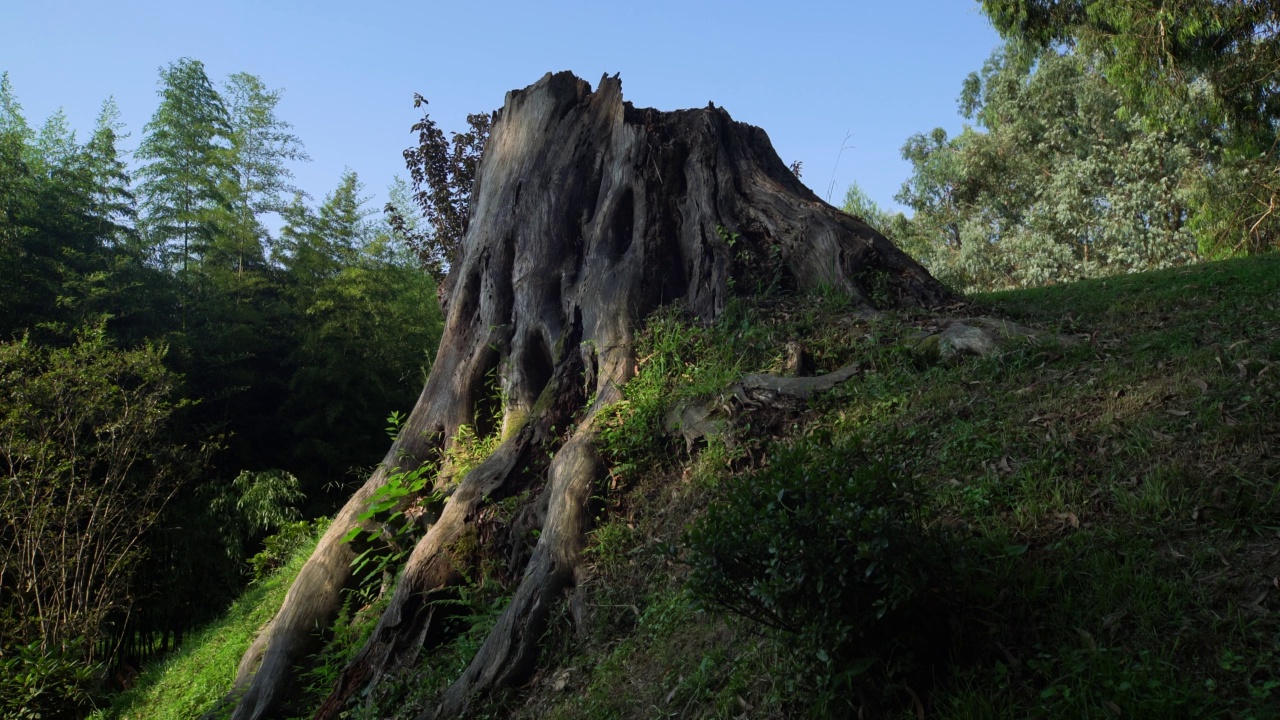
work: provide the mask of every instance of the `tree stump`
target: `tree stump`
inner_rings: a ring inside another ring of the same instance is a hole
[[[446,691],[434,717],[455,717],[479,692],[523,681],[533,667],[548,615],[573,584],[590,518],[586,508],[594,485],[608,470],[597,449],[599,411],[622,398],[621,389],[636,372],[634,338],[644,318],[660,306],[678,302],[704,321],[715,320],[732,297],[768,287],[796,290],[824,287],[846,293],[869,312],[895,307],[940,305],[955,300],[950,291],[874,229],[819,200],[779,159],[763,129],[734,121],[720,107],[664,112],[624,103],[618,76],[604,77],[594,92],[587,82],[562,71],[506,96],[479,166],[461,258],[449,271],[444,335],[426,387],[382,465],[340,511],[295,581],[277,615],[242,659],[231,701],[237,720],[255,720],[272,714],[286,694],[292,668],[305,656],[316,628],[331,622],[351,573],[352,550],[342,540],[393,467],[410,467],[439,458],[464,424],[502,439],[488,459],[459,479],[440,515],[414,549],[372,637],[345,670],[317,717],[331,718],[387,671],[412,664],[441,637],[433,595],[463,582],[451,550],[476,521],[484,502],[528,490],[545,500],[540,536],[509,605],[461,678]],[[485,424],[499,402],[501,421]]]

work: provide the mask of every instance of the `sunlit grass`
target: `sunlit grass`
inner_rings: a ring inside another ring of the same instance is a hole
[[[278,610],[289,587],[316,545],[313,540],[298,550],[286,565],[262,580],[251,585],[219,619],[186,638],[177,653],[154,666],[144,669],[135,687],[119,697],[104,717],[116,720],[192,720],[215,708],[230,690],[241,658],[253,639]]]

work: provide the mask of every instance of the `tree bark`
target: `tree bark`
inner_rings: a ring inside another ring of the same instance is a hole
[[[440,639],[433,595],[462,582],[453,550],[490,499],[529,490],[547,502],[541,533],[510,604],[464,674],[443,696],[435,717],[454,717],[480,692],[522,681],[532,669],[548,614],[573,583],[589,521],[587,507],[594,483],[608,471],[596,447],[599,412],[621,398],[621,388],[637,372],[633,341],[640,322],[658,306],[678,302],[702,320],[715,320],[732,296],[770,287],[792,290],[826,287],[848,294],[868,310],[949,303],[953,295],[882,235],[817,198],[782,164],[762,129],[733,121],[722,108],[661,112],[624,103],[618,77],[603,77],[597,90],[569,73],[557,73],[509,95],[495,119],[476,179],[462,257],[448,276],[445,329],[432,373],[405,427],[384,460],[384,467],[431,461],[465,423],[503,438],[494,453],[457,483],[440,517],[413,550],[394,593],[370,640],[345,670],[317,718],[333,718],[357,695],[391,669],[413,664]],[[380,468],[339,513],[270,625],[244,658],[234,692],[237,720],[264,718],[276,708],[315,628],[330,622],[350,573],[351,551],[340,541],[388,473]],[[486,407],[501,402],[501,426],[485,428]],[[489,385],[496,371],[500,393]]]

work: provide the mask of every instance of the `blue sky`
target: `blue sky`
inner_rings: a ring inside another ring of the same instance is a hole
[[[147,0],[8,0],[0,3],[0,71],[7,71],[30,122],[38,123],[61,106],[81,133],[89,129],[107,95],[117,98],[134,148],[156,106],[158,68],[182,56],[200,59],[216,82],[239,70],[259,75],[269,87],[285,90],[278,114],[292,123],[314,161],[295,169],[298,184],[318,199],[336,186],[344,166],[355,169],[371,194],[381,199],[394,174],[404,174],[401,151],[412,140],[408,128],[417,118],[411,95],[418,91],[428,98],[432,115],[445,130],[463,130],[466,113],[499,108],[506,90],[527,86],[548,71],[571,70],[595,85],[603,73],[621,72],[624,96],[638,106],[668,110],[717,103],[738,120],[764,127],[784,162],[804,161],[804,182],[839,206],[848,184],[857,180],[877,202],[888,207],[910,169],[898,153],[907,136],[939,126],[955,131],[961,127],[955,101],[965,75],[978,69],[1000,40],[971,0],[923,0],[819,2],[653,0],[620,3],[544,2],[287,2],[264,0],[201,3]]]

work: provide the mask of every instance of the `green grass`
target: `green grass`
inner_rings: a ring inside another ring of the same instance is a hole
[[[930,523],[983,551],[966,581],[972,594],[956,612],[952,652],[930,668],[931,679],[899,692],[899,706],[867,703],[868,716],[916,717],[917,706],[940,718],[1280,717],[1280,683],[1274,680],[1280,644],[1280,488],[1280,255],[1265,256],[1168,271],[974,297],[961,314],[989,314],[1062,334],[1064,342],[1012,343],[995,356],[929,364],[911,356],[911,337],[929,319],[907,315],[890,322],[849,322],[827,297],[742,310],[710,329],[663,316],[643,354],[652,356],[631,387],[610,439],[617,476],[607,504],[614,517],[593,537],[592,626],[551,654],[519,711],[521,716],[574,718],[791,716],[804,712],[803,679],[789,678],[770,637],[738,621],[695,612],[682,598],[679,533],[713,494],[716,480],[755,464],[768,444],[823,432],[862,442],[869,455],[923,481]],[[781,423],[755,416],[731,453],[718,446],[710,483],[705,463],[684,456],[683,442],[662,438],[656,419],[673,398],[710,395],[734,372],[777,369],[785,341],[801,339],[823,370],[858,361],[862,374]]]
[[[278,610],[289,587],[315,546],[315,539],[298,549],[287,564],[262,580],[251,585],[219,619],[186,639],[177,653],[158,664],[143,671],[135,687],[119,696],[104,716],[113,720],[189,720],[200,717],[215,706],[230,691],[240,659],[256,635]]]

